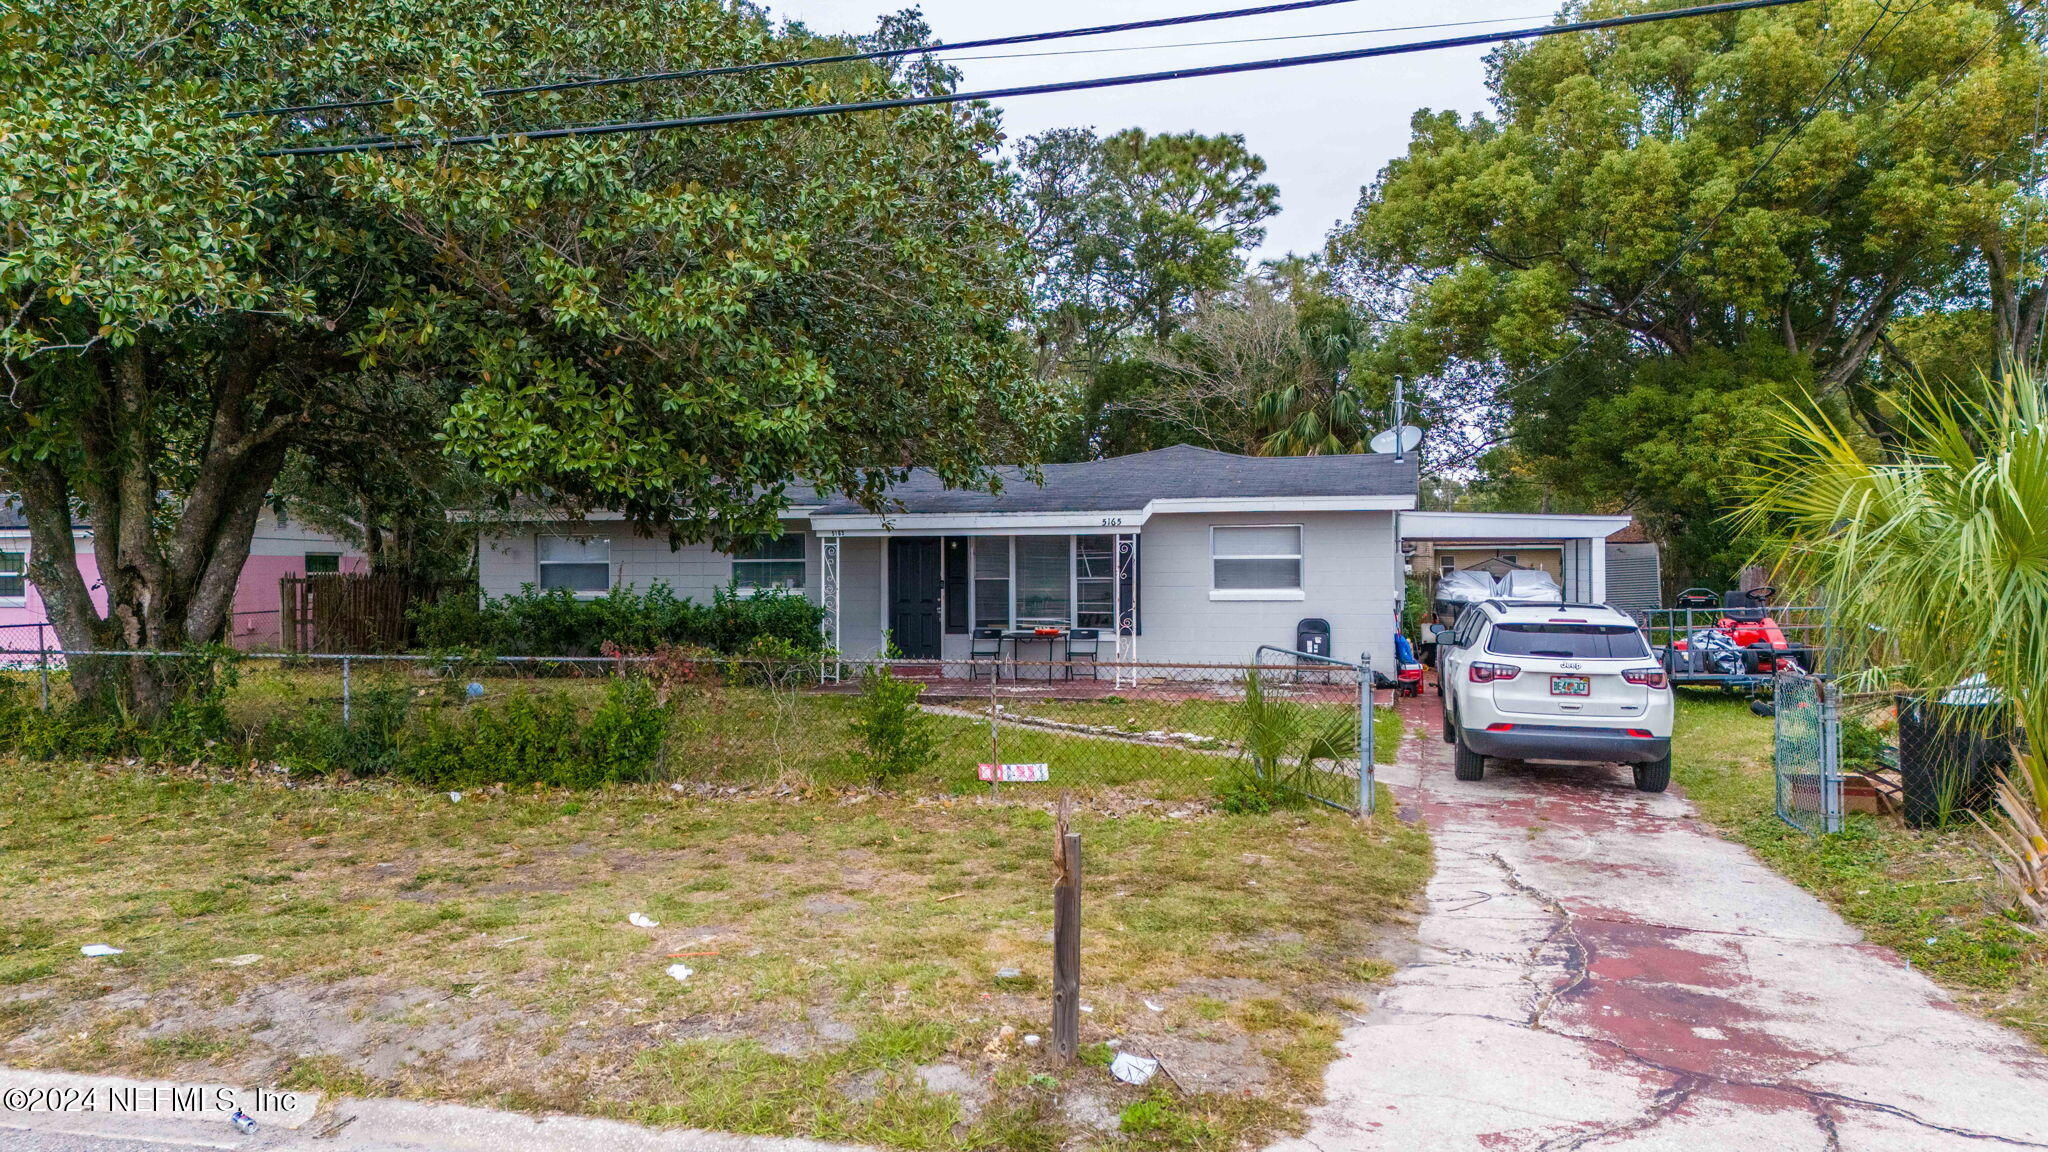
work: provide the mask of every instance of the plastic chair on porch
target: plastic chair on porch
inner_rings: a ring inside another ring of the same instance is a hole
[[[969,657],[971,662],[968,669],[970,681],[976,678],[980,660],[990,659],[989,669],[992,681],[999,679],[1000,663],[1003,647],[1003,629],[996,627],[984,627],[971,630]]]
[[[1069,631],[1067,637],[1065,677],[1069,679],[1074,679],[1074,663],[1083,658],[1090,665],[1092,678],[1099,680],[1099,654],[1101,643],[1101,633],[1099,629],[1077,628]]]

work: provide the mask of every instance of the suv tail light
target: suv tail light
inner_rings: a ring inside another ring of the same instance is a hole
[[[1473,662],[1468,668],[1468,677],[1471,682],[1482,683],[1510,680],[1516,677],[1521,670],[1516,666],[1489,662]]]
[[[1621,675],[1626,682],[1655,689],[1667,688],[1668,678],[1664,668],[1636,668],[1622,671]]]

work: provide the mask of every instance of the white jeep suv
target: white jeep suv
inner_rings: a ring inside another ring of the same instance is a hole
[[[1668,787],[1674,703],[1667,674],[1632,618],[1606,605],[1488,601],[1467,608],[1454,627],[1437,633],[1444,739],[1456,745],[1455,776],[1464,782],[1482,780],[1487,757],[1631,764],[1637,789],[1656,793]]]

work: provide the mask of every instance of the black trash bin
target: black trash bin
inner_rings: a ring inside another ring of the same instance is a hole
[[[1326,620],[1319,618],[1309,618],[1298,621],[1295,647],[1297,651],[1316,656],[1327,657],[1332,654],[1331,627]]]
[[[1895,699],[1898,723],[1898,751],[1904,822],[1913,827],[1930,827],[1968,811],[1981,811],[1990,805],[1997,775],[2011,765],[2014,731],[2010,709],[1987,688],[1954,690],[1942,696],[1900,694]]]

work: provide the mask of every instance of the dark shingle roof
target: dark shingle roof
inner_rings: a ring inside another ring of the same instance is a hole
[[[889,488],[884,511],[910,513],[978,513],[1131,510],[1157,499],[1285,498],[1372,495],[1414,495],[1417,487],[1415,456],[1397,463],[1391,455],[1337,455],[1285,457],[1248,457],[1183,445],[1090,462],[1044,465],[1042,484],[1033,484],[1019,468],[997,468],[1004,485],[998,494],[945,488],[930,471],[918,469],[906,480]],[[867,510],[839,496],[826,502],[814,516],[861,515]]]

